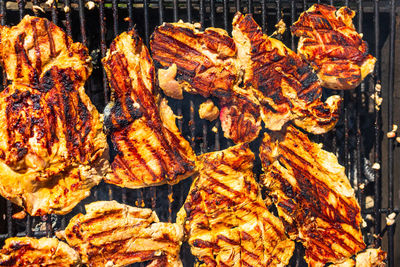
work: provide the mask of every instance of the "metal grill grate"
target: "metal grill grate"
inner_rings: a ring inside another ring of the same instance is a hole
[[[395,225],[386,226],[385,217],[393,212],[399,214],[399,166],[394,164],[399,155],[399,147],[395,139],[387,139],[384,133],[391,129],[394,122],[400,123],[398,111],[394,103],[400,99],[400,93],[395,92],[395,76],[400,70],[395,71],[396,30],[398,31],[400,19],[395,17],[399,15],[400,5],[394,0],[381,1],[377,0],[369,1],[330,1],[260,0],[255,1],[225,0],[99,0],[93,9],[88,9],[86,0],[47,1],[51,6],[42,5],[44,1],[10,1],[0,0],[0,25],[15,25],[25,14],[29,14],[47,17],[60,26],[76,41],[81,41],[90,49],[94,62],[94,70],[86,86],[89,95],[96,106],[102,111],[109,98],[108,84],[100,60],[105,54],[108,46],[115,36],[135,26],[147,44],[151,33],[156,25],[181,19],[185,21],[200,22],[204,27],[215,26],[231,31],[231,20],[236,11],[252,14],[265,32],[271,33],[276,22],[283,18],[287,25],[291,25],[303,11],[316,2],[331,4],[336,6],[347,5],[357,12],[355,23],[358,31],[363,33],[370,46],[370,52],[378,59],[373,77],[368,77],[355,91],[335,92],[329,91],[325,94],[340,93],[344,99],[344,103],[340,121],[334,130],[323,136],[315,136],[314,140],[324,143],[325,147],[338,155],[340,163],[346,167],[346,173],[355,189],[367,227],[363,229],[366,243],[381,246],[388,252],[388,266],[400,266],[399,243],[399,232],[395,237]],[[92,195],[76,207],[70,214],[63,216],[26,217],[22,220],[13,219],[12,215],[21,209],[0,197],[0,246],[6,238],[13,236],[53,236],[55,231],[64,228],[71,217],[79,212],[83,212],[83,205],[96,200],[114,200],[132,205],[151,207],[156,211],[162,221],[174,221],[178,211],[185,199],[192,179],[188,179],[175,186],[162,186],[136,190],[124,189],[102,183],[92,190]],[[232,142],[223,138],[219,122],[210,122],[199,119],[196,111],[203,98],[187,95],[184,101],[170,100],[169,102],[177,115],[182,115],[183,119],[178,121],[178,126],[198,154],[228,147]],[[382,110],[376,110],[370,95],[378,92],[376,84],[382,85],[382,94],[384,98]],[[192,266],[193,259],[186,244],[182,251],[183,266]],[[287,32],[279,37],[288,46],[295,50],[297,40]],[[301,266],[305,262],[301,259],[302,249],[298,246],[296,256],[291,262],[293,266]],[[32,4],[44,6],[45,13],[32,8]],[[371,163],[380,163],[381,169],[371,169]],[[256,162],[257,175],[261,172],[260,163]],[[173,195],[174,202],[169,201],[169,195]],[[215,133],[211,130],[214,126],[219,130]],[[373,205],[369,205],[372,197]]]

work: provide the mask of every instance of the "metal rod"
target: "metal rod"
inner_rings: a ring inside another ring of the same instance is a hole
[[[190,119],[189,123],[190,135],[190,142],[191,146],[195,151],[195,135],[196,125],[194,115],[194,105],[193,100],[190,100]]]
[[[235,2],[236,10],[237,12],[241,12],[241,1],[240,0],[236,0]]]
[[[145,42],[148,47],[149,43],[149,19],[148,0],[144,0],[143,2],[144,8],[144,14],[145,38]]]
[[[128,3],[128,8],[129,24],[129,29],[130,31],[133,27],[134,26],[133,21],[133,0],[129,0]],[[161,2],[162,2],[162,0],[158,0]],[[162,10],[162,8],[159,9]],[[159,12],[162,13],[162,11]]]
[[[200,14],[200,21],[202,29],[206,28],[205,27],[205,5],[204,0],[200,0],[199,12]]]
[[[103,59],[106,55],[106,51],[107,51],[105,36],[106,36],[106,27],[105,23],[106,23],[105,19],[104,6],[104,0],[100,0],[102,1],[99,1],[99,7],[100,37],[100,48],[101,56]],[[105,70],[102,67],[102,72],[103,88],[105,104],[107,104],[109,101],[108,88],[108,84]]]
[[[295,0],[291,0],[291,24],[293,25],[295,23],[296,19],[296,9]],[[291,48],[294,52],[295,48],[295,39],[293,34],[291,34]]]
[[[248,0],[248,13],[251,14],[252,14],[254,10],[253,5],[253,1],[252,0]]]
[[[118,20],[118,4],[117,0],[113,0],[112,3],[112,8],[113,20],[113,24],[114,36],[115,38],[118,34],[119,25]]]
[[[26,235],[28,236],[32,236],[32,217],[29,215],[27,215],[26,222]]]
[[[220,136],[219,131],[220,123],[218,120],[215,125],[215,126],[217,130],[215,134],[214,150],[215,151],[219,151],[220,149]]]
[[[224,0],[223,3],[223,15],[224,25],[224,29],[228,31],[229,23],[228,21],[229,17],[229,4],[228,0]]]
[[[266,0],[261,0],[261,6],[262,22],[262,26],[261,24],[263,32],[264,33],[268,32],[267,31],[267,23],[266,18],[267,20],[267,16],[266,12],[267,14]]]
[[[178,4],[178,0],[173,0],[173,10],[174,20],[175,22],[178,21],[178,7],[179,9]]]
[[[19,15],[20,20],[22,20],[23,16],[24,18],[25,12],[25,0],[18,0],[17,3],[18,3]]]
[[[186,0],[187,6],[186,5],[187,13],[187,20],[188,22],[192,22],[192,1],[190,0]]]
[[[168,222],[172,222],[172,201],[174,201],[173,196],[173,187],[170,185],[168,185]]]
[[[159,24],[161,25],[164,21],[164,9],[163,0],[158,0],[159,8],[158,7],[159,17]]]
[[[83,0],[79,0],[79,9],[80,27],[82,39],[82,43],[86,46],[87,46],[87,39],[85,26],[85,22],[84,5]]]
[[[65,0],[64,5],[64,9],[66,21],[66,30],[67,34],[71,37],[72,36],[71,21],[71,14],[70,16],[71,9],[70,0]]]
[[[214,27],[215,27],[215,2],[214,0],[210,0],[210,10],[211,26]]]
[[[281,19],[281,0],[276,0],[276,18],[277,18],[276,20],[278,24]],[[278,33],[276,36],[277,39],[280,40],[282,39],[282,35]]]
[[[1,16],[0,17],[0,21],[1,25],[5,25],[6,21],[6,15],[5,2],[7,1],[0,1],[0,12]]]
[[[396,29],[395,24],[395,0],[391,0],[390,25],[390,39],[389,62],[389,80],[387,97],[388,109],[388,127],[390,131],[393,124],[393,103],[394,81],[394,73],[395,51],[395,33]],[[388,209],[393,211],[394,205],[394,153],[393,138],[389,138],[388,141]],[[388,226],[388,263],[389,267],[394,266],[394,225]]]
[[[12,212],[13,212],[12,208],[12,204],[11,202],[7,200],[6,208],[7,210],[7,229],[8,237],[14,236],[13,235],[13,225]]]
[[[157,203],[157,192],[156,187],[152,186],[151,188],[150,186],[151,202],[151,207],[154,211],[156,209]]]
[[[201,152],[204,153],[208,152],[208,142],[207,138],[208,132],[208,122],[205,120],[204,119],[202,127],[203,129],[202,128],[203,132],[202,130],[203,135],[203,139]]]
[[[58,21],[57,8],[56,4],[57,5],[56,1],[54,1],[51,6],[51,10],[52,22],[57,25]]]
[[[381,90],[377,91],[378,83],[380,87],[380,57],[379,42],[380,38],[379,17],[379,0],[374,0],[374,25],[375,47],[375,56],[377,60],[374,73],[375,75],[375,79],[374,94],[379,95]],[[374,224],[374,228],[375,236],[379,235],[381,227],[381,214],[379,209],[381,208],[381,172],[380,167],[378,170],[374,170],[374,176],[375,180],[374,187],[374,213],[375,217]],[[374,128],[374,134],[375,138],[374,147],[374,154],[373,159],[375,163],[381,164],[381,111],[374,108],[375,121]],[[381,246],[381,238],[375,238],[374,242],[376,248]]]

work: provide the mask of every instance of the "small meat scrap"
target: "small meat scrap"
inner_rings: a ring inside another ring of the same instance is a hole
[[[199,117],[202,119],[206,119],[210,121],[212,121],[218,118],[219,114],[219,110],[217,106],[215,106],[212,100],[209,99],[201,104],[200,103],[199,112]]]
[[[182,87],[179,83],[175,78],[177,73],[177,68],[176,64],[172,64],[171,66],[166,69],[158,69],[158,78],[159,86],[167,96],[177,99],[183,99],[183,92]]]
[[[303,13],[291,28],[292,33],[300,38],[298,46],[298,53],[309,62],[316,72],[324,87],[335,89],[355,89],[367,75],[373,72],[376,60],[372,55],[368,54],[368,46],[366,42],[362,40],[362,34],[357,33],[352,22],[355,12],[346,7],[342,7],[337,10],[332,6],[320,4],[315,4]]]
[[[194,180],[184,205],[177,215],[177,223],[183,224],[192,253],[200,262],[200,266],[284,266],[288,264],[294,249],[294,242],[285,235],[284,226],[279,219],[269,212],[261,196],[260,188],[254,177],[253,168],[254,155],[246,144],[239,144],[224,150],[201,155],[199,161],[199,176]]]
[[[234,17],[232,35],[237,48],[238,60],[244,74],[243,81],[245,88],[252,88],[255,95],[261,105],[261,116],[267,128],[273,131],[279,131],[288,121],[293,121],[296,125],[313,134],[321,134],[333,129],[339,117],[339,107],[342,99],[336,95],[330,96],[325,102],[321,102],[322,89],[315,73],[302,58],[288,48],[280,41],[263,34],[261,27],[256,23],[251,15],[244,15],[238,12]]]
[[[183,230],[181,225],[169,223],[160,222],[155,212],[150,209],[138,208],[118,203],[115,201],[98,201],[85,206],[86,210],[86,214],[79,214],[73,217],[62,234],[66,239],[67,243],[77,251],[81,256],[83,263],[89,266],[124,266],[138,262],[153,261],[149,266],[155,266],[178,267],[182,266],[179,256],[180,249],[183,237]]]
[[[322,149],[321,145],[311,142],[306,135],[292,126],[288,126],[284,132],[266,134],[260,147],[260,157],[265,174],[261,178],[262,183],[265,187],[268,195],[272,198],[291,238],[302,242],[305,248],[305,260],[311,266],[324,266],[328,263],[340,263],[364,249],[365,247],[360,227],[362,220],[360,209],[349,181],[345,174],[344,168],[339,164],[335,155]]]
[[[4,247],[0,251],[0,266],[30,266],[34,267],[45,266],[81,266],[81,260],[79,254],[65,243],[55,238],[42,238],[38,239],[30,237],[14,237],[6,239]]]
[[[105,110],[105,126],[117,153],[111,165],[113,171],[105,177],[105,181],[123,187],[136,188],[167,184],[175,184],[196,172],[195,155],[188,141],[185,140],[175,124],[175,116],[165,100],[160,100],[155,88],[155,69],[148,50],[134,29],[118,35],[111,44],[106,56],[102,61],[104,66],[111,89],[112,100]]]

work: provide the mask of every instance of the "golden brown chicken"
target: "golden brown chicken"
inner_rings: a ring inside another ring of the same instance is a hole
[[[260,190],[252,172],[254,157],[247,144],[240,144],[221,151],[208,153],[200,156],[199,165],[199,177],[194,180],[185,203],[177,216],[177,223],[182,224],[187,235],[192,254],[201,262],[200,266],[283,266],[288,264],[294,249],[294,242],[286,237],[283,225],[279,219],[269,212],[261,196]]]
[[[267,193],[275,202],[279,216],[283,219],[287,231],[292,238],[302,242],[305,248],[305,260],[312,266],[323,266],[327,263],[339,263],[365,248],[360,227],[361,219],[360,208],[355,198],[353,190],[345,174],[344,169],[339,163],[335,155],[322,149],[321,145],[311,142],[306,135],[292,126],[288,126],[283,133],[276,133],[266,134],[260,148],[260,157],[265,174],[261,178],[262,184],[266,187]]]
[[[14,237],[6,240],[4,246],[0,251],[0,266],[27,266],[34,267],[55,266],[53,267],[61,266],[65,267],[70,266],[81,266],[81,260],[78,253],[66,244],[67,243],[62,242],[55,238],[42,238],[38,239],[30,237]]]
[[[111,165],[113,172],[106,177],[106,182],[129,188],[135,188],[165,184],[175,184],[191,175],[196,171],[195,162],[195,155],[190,145],[182,136],[175,124],[175,116],[165,100],[159,101],[155,91],[154,68],[152,60],[147,49],[134,29],[120,35],[113,41],[103,63],[112,92],[112,101],[105,109],[105,123],[117,154]]]
[[[368,53],[368,47],[366,42],[362,40],[362,34],[357,33],[352,22],[355,12],[346,7],[343,7],[337,10],[334,6],[315,4],[306,11],[305,10],[291,28],[292,33],[300,38],[298,46],[298,53],[309,62],[316,72],[324,87],[335,89],[355,89],[367,75],[373,72],[376,59]]]
[[[329,265],[329,266],[334,267],[382,267],[386,266],[385,262],[384,262],[387,256],[386,252],[382,251],[379,247],[378,249],[374,248],[369,248],[364,251],[357,254],[354,258],[350,258],[345,261],[341,263]]]
[[[332,129],[338,120],[339,113],[340,97],[335,95],[328,98],[324,104],[321,100],[322,89],[315,74],[309,66],[296,54],[279,41],[264,34],[251,15],[244,15],[237,13],[233,20],[233,29],[232,33],[238,52],[238,59],[244,72],[243,82],[245,86],[253,87],[254,94],[261,104],[261,115],[267,129],[279,131],[287,122],[292,121],[297,125],[310,133],[319,134],[324,133]]]
[[[27,15],[16,27],[0,27],[0,58],[9,84],[0,94],[0,192],[4,197],[21,206],[32,215],[42,215],[48,213],[66,214],[84,198],[88,196],[92,187],[98,184],[109,167],[106,137],[103,132],[103,119],[85,93],[84,84],[91,72],[91,60],[86,47],[79,43],[75,43],[59,28],[48,20]]]
[[[160,222],[155,212],[149,209],[138,208],[118,203],[115,201],[98,201],[85,206],[86,210],[86,215],[80,214],[73,217],[63,233],[59,233],[59,236],[63,236],[69,245],[77,251],[81,256],[83,263],[89,266],[125,266],[136,262],[153,261],[149,266],[156,266],[177,267],[182,266],[179,256],[180,247],[183,237],[183,230],[181,225],[169,223]]]

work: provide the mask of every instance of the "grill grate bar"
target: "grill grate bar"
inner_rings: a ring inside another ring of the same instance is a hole
[[[240,0],[236,0],[235,3],[237,13],[238,12],[242,11],[241,10],[241,1]]]
[[[291,25],[293,25],[296,20],[296,9],[295,0],[291,0]],[[291,34],[291,49],[294,51],[296,51],[295,39],[294,35]]]
[[[118,21],[118,5],[117,0],[113,0],[112,3],[113,22],[114,37],[116,37],[118,34],[118,30],[119,26]]]
[[[229,24],[228,19],[229,21],[229,2],[228,0],[224,0],[223,3],[223,15],[224,25],[224,29],[228,31]]]
[[[178,20],[178,14],[179,16],[178,11],[178,0],[173,0],[173,9],[174,21],[177,22]]]
[[[145,42],[148,47],[149,44],[149,19],[148,0],[144,0],[144,18],[145,34]]]
[[[210,2],[210,10],[211,26],[214,27],[215,27],[215,2],[216,1],[212,0]]]
[[[25,13],[25,0],[19,0],[18,2],[17,0],[19,12],[19,17],[21,21],[23,17],[24,17]]]
[[[393,124],[393,103],[394,81],[394,72],[395,50],[395,30],[396,32],[395,23],[395,0],[391,0],[390,25],[390,31],[389,70],[389,79],[387,99],[388,103],[388,127],[390,131]],[[388,141],[388,208],[391,212],[394,207],[394,145],[393,138],[389,138]],[[394,266],[394,225],[388,226],[388,261],[389,267]]]
[[[164,21],[164,7],[163,0],[159,0],[158,4],[159,4],[158,10],[159,14],[159,24],[161,25]],[[132,3],[128,4],[130,5],[130,11],[132,8]],[[132,0],[129,1],[132,2]]]
[[[79,12],[80,26],[82,41],[82,42],[87,48],[87,39],[85,26],[85,22],[84,5],[84,0],[79,0]]]
[[[261,24],[263,32],[263,33],[267,33],[267,20],[266,22],[267,17],[266,12],[267,14],[266,0],[262,0],[261,2],[261,6],[262,22],[262,26]]]
[[[66,30],[68,35],[71,36],[72,36],[71,21],[71,14],[70,16],[71,9],[70,0],[65,0],[64,6],[64,10],[66,19]]]
[[[187,21],[191,23],[192,21],[192,1],[190,0],[186,0],[187,6],[186,5],[187,13]]]
[[[248,0],[248,13],[251,14],[252,14],[254,10],[253,5],[253,1],[252,0]]]
[[[200,14],[200,21],[202,29],[204,29],[205,23],[205,5],[204,1],[206,0],[200,0],[199,10]]]

